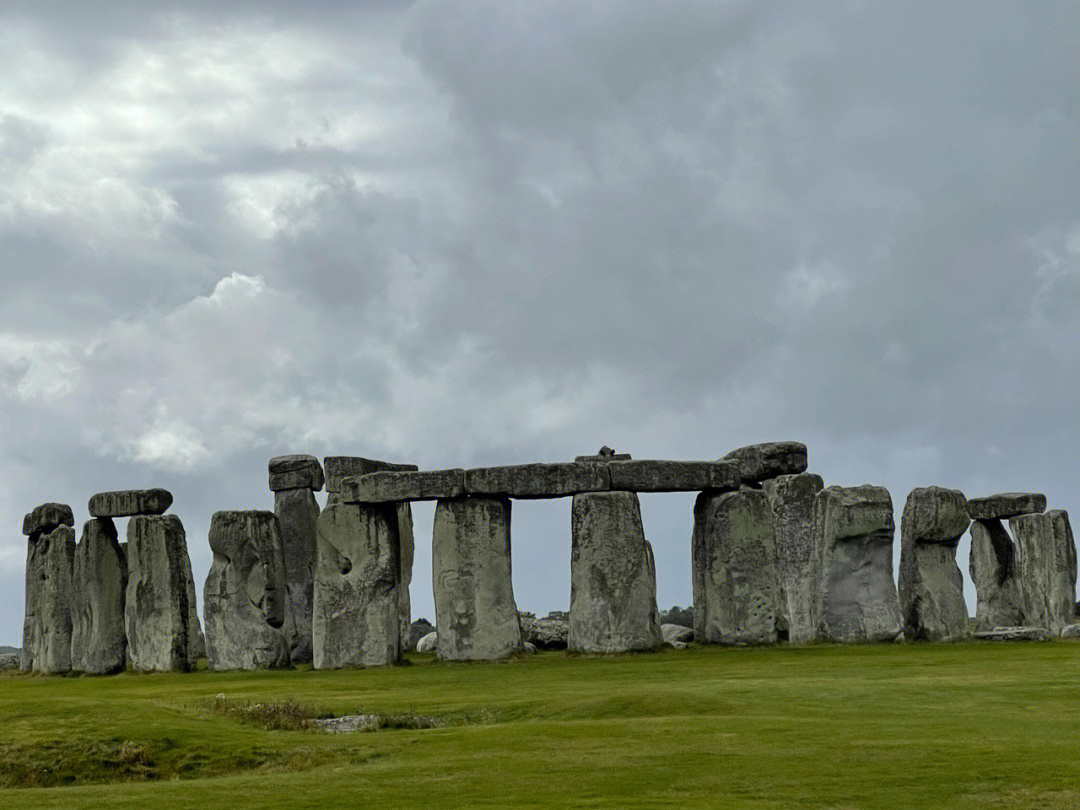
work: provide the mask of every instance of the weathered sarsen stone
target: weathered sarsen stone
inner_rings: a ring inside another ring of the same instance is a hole
[[[657,492],[729,490],[738,488],[740,481],[740,470],[738,464],[732,462],[716,461],[628,460],[610,462],[606,465],[610,476],[610,489],[634,492]]]
[[[312,662],[313,587],[316,550],[316,527],[320,510],[311,488],[278,490],[274,494],[274,512],[278,518],[284,571],[284,632],[289,643],[290,660],[295,664]]]
[[[327,456],[324,460],[325,481],[326,491],[332,494],[341,492],[342,483],[345,478],[361,476],[376,472],[389,471],[404,472],[418,470],[417,465],[394,463],[361,457],[341,456]]]
[[[894,523],[891,497],[885,488],[867,485],[855,487],[827,487],[816,496],[813,520],[814,542],[820,544],[824,550],[822,603],[819,612],[823,637],[838,642],[891,641],[898,637],[902,629],[897,590],[893,579],[892,554]]]
[[[741,480],[751,484],[782,475],[805,473],[807,466],[807,448],[803,443],[786,441],[756,444],[739,448],[726,454],[722,460],[739,464]]]
[[[763,489],[768,499],[773,521],[775,537],[775,552],[779,589],[777,626],[786,625],[788,640],[793,643],[808,643],[817,640],[819,621],[817,610],[820,600],[823,548],[817,543],[811,530],[814,500],[824,485],[820,475],[808,473],[778,476],[763,482]]]
[[[1077,561],[1076,548],[1067,513],[1063,510],[1052,510],[1046,513],[1021,515],[1010,519],[1010,527],[1016,542],[1017,580],[1025,626],[1045,628],[1055,635],[1075,620]]]
[[[527,499],[532,498],[549,498],[569,496],[582,492],[605,491],[609,489],[608,465],[592,463],[534,463],[528,464],[466,469],[465,474],[465,492],[471,495],[485,495]]]
[[[955,560],[958,543],[970,524],[966,500],[961,492],[937,487],[913,489],[907,499],[902,518],[899,596],[906,638],[933,641],[955,641],[969,637],[968,614],[963,595],[963,579]]]
[[[74,556],[71,662],[72,669],[91,674],[105,674],[122,671],[126,668],[126,640],[124,630],[124,609],[127,578],[127,560],[118,540],[116,527],[110,518],[96,518],[86,522]]]
[[[351,503],[376,503],[436,500],[461,496],[464,492],[465,471],[461,469],[428,471],[379,471],[355,477],[343,478],[340,484],[341,500]]]
[[[317,669],[388,665],[400,660],[402,646],[398,605],[400,553],[397,507],[393,504],[361,505],[337,501],[328,505],[318,517],[316,539],[317,546],[313,611],[313,656]]]
[[[522,641],[511,578],[510,541],[510,501],[505,498],[483,497],[466,497],[439,501],[436,507],[433,532],[433,577],[439,657],[446,660],[480,660],[502,658],[519,651]]]
[[[581,493],[573,497],[572,511],[571,600],[570,606],[568,646],[570,650],[591,653],[611,653],[654,648],[662,643],[656,599],[656,575],[652,549],[644,536],[637,494],[630,492]]]
[[[969,500],[967,512],[971,519],[982,520],[1005,519],[1023,514],[1040,513],[1044,512],[1046,507],[1046,498],[1044,494],[1038,493],[1000,493],[993,495]]]
[[[35,534],[48,533],[60,526],[74,527],[73,513],[70,506],[66,504],[54,503],[45,503],[35,508],[24,516],[22,531],[24,535],[31,536]]]
[[[127,490],[98,493],[90,498],[88,506],[91,516],[99,518],[127,517],[137,515],[161,515],[173,504],[173,495],[165,489],[156,488],[145,490]]]
[[[207,657],[210,668],[218,670],[253,670],[285,667],[289,665],[289,642],[282,628],[285,621],[287,603],[284,565],[277,517],[272,511],[219,511],[213,515],[209,531],[209,544],[213,554],[213,561],[205,584],[204,599]]]
[[[75,543],[74,531],[69,525],[55,525],[53,520],[40,520],[33,525],[51,527],[50,531],[35,531],[30,535],[26,573],[26,610],[22,652],[20,663],[21,669],[48,674],[66,673],[71,669],[72,601],[72,583]]]
[[[693,578],[695,638],[699,643],[744,644],[769,643],[777,640],[776,622],[777,578],[773,521],[767,496],[761,490],[741,490],[727,493],[703,493],[698,496],[694,509],[693,552]]]
[[[129,519],[127,548],[129,573],[125,601],[125,632],[128,644],[128,657],[134,669],[146,671],[186,671],[194,668],[197,660],[199,630],[195,608],[195,597],[185,533],[181,522],[176,515],[136,516]]]
[[[969,572],[976,589],[977,598],[976,613],[976,631],[991,631],[995,628],[1021,626],[1024,618],[1016,576],[1015,547],[1013,539],[999,519],[973,519],[970,528],[970,545]]]
[[[411,505],[407,502],[396,503],[399,556],[397,598],[400,643],[404,649],[410,634],[411,622],[411,605],[410,590],[414,558],[414,544],[413,523]]]

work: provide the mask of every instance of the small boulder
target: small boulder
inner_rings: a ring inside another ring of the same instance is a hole
[[[1061,638],[1066,639],[1073,639],[1080,638],[1080,624],[1071,624],[1064,627],[1061,632]]]
[[[1033,627],[997,627],[992,630],[975,632],[973,635],[976,640],[997,641],[1044,641],[1050,639],[1050,632],[1043,628]]]
[[[438,642],[437,633],[433,631],[419,639],[416,646],[416,651],[420,653],[432,653],[437,651],[437,646]]]
[[[694,632],[692,628],[673,624],[661,624],[661,631],[664,642],[670,644],[674,642],[682,642],[684,643],[692,641],[694,637]]]
[[[417,650],[417,646],[424,637],[435,632],[435,627],[427,620],[423,618],[416,620],[410,624],[408,636],[404,644],[406,650],[410,651]]]
[[[568,620],[547,618],[538,619],[526,612],[519,615],[523,640],[529,642],[542,649],[566,649],[567,645],[570,625]]]
[[[521,651],[523,654],[530,655],[537,654],[537,646],[525,640],[522,644]]]

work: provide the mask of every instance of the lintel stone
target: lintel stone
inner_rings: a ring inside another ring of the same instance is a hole
[[[756,444],[739,448],[726,454],[721,460],[738,462],[742,481],[749,483],[759,482],[782,475],[804,473],[807,468],[807,448],[803,443],[786,441]]]
[[[580,492],[607,491],[609,486],[608,464],[582,463],[535,463],[528,464],[469,469],[465,471],[465,492],[471,495],[499,495],[514,498],[547,498],[571,496]]]
[[[24,516],[22,531],[24,535],[30,536],[39,533],[47,533],[61,526],[74,527],[74,519],[71,507],[65,504],[50,502],[38,506]]]
[[[354,477],[345,477],[341,483],[341,499],[347,503],[375,503],[435,500],[460,497],[465,491],[465,472],[462,468],[432,471],[390,471],[374,472]]]
[[[90,514],[96,518],[128,517],[138,515],[161,515],[173,504],[173,496],[169,491],[159,488],[145,490],[125,490],[97,493],[90,498],[88,506]]]
[[[1046,496],[1041,493],[1001,493],[980,498],[967,500],[967,511],[970,518],[974,520],[982,520],[1005,519],[1024,514],[1043,513],[1046,508]]]
[[[342,492],[342,482],[345,478],[365,475],[376,472],[391,471],[397,472],[418,471],[418,466],[410,464],[400,464],[360,457],[344,456],[329,456],[324,459],[325,483],[326,491],[332,493]]]
[[[736,463],[721,461],[678,461],[656,460],[611,461],[607,466],[610,477],[610,490],[653,492],[728,490],[739,488],[740,470]]]

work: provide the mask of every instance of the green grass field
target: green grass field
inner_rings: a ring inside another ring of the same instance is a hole
[[[425,655],[410,655],[410,664],[388,670],[166,675],[129,674],[102,678],[0,674],[0,807],[277,808],[527,807],[942,808],[1080,808],[1080,643],[1039,643],[730,649],[702,648],[604,658],[575,657],[555,652],[496,664],[442,664]],[[440,718],[438,728],[391,728],[340,736],[310,728],[286,729],[305,717],[380,712],[406,727],[412,715]],[[286,704],[278,711],[250,710],[251,703]]]

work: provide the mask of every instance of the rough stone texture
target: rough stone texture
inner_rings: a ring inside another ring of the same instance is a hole
[[[288,641],[290,661],[295,664],[312,662],[312,621],[313,589],[316,548],[316,525],[320,510],[312,490],[308,488],[275,491],[274,512],[278,519],[284,568],[284,621],[283,630]]]
[[[204,587],[204,610],[208,667],[217,670],[255,670],[286,667],[289,663],[289,641],[283,629],[287,608],[287,598],[281,536],[276,515],[271,511],[218,511],[212,517],[209,533],[209,544],[214,556]]]
[[[656,599],[656,579],[653,552],[644,535],[637,496],[630,492],[581,493],[573,497],[572,512],[571,596],[568,643],[568,650],[590,653],[611,653],[654,648],[662,643]]]
[[[741,447],[726,454],[722,460],[735,462],[739,464],[741,480],[745,482],[759,482],[780,476],[805,472],[807,467],[807,449],[804,444],[796,442],[772,442]]]
[[[976,631],[990,631],[997,627],[1020,626],[1024,620],[1016,578],[1015,561],[1015,546],[1012,538],[1000,520],[988,520],[974,519],[970,527],[970,544],[969,572],[977,592],[976,619]]]
[[[570,629],[569,619],[538,618],[528,613],[520,613],[519,618],[523,640],[533,644],[540,649],[566,649],[568,645],[569,627]]]
[[[397,600],[399,623],[399,636],[403,645],[409,636],[411,621],[411,606],[410,589],[414,557],[414,539],[412,513],[410,504],[406,502],[396,503],[399,556],[397,592]]]
[[[1016,561],[1017,581],[1025,626],[1045,628],[1055,635],[1075,619],[1077,564],[1076,548],[1067,513],[1063,510],[1053,510],[1040,514],[1026,514],[1009,519],[1010,527],[1016,546]]]
[[[464,494],[465,471],[461,469],[432,471],[391,471],[370,473],[362,476],[345,478],[340,485],[341,499],[346,502],[359,503],[375,503],[435,500],[458,497]]]
[[[24,516],[22,533],[27,536],[31,536],[37,533],[48,533],[60,526],[74,527],[74,520],[71,507],[67,504],[53,503],[45,503],[35,508]]]
[[[189,556],[185,553],[181,558],[181,563],[187,593],[188,617],[188,636],[191,641],[191,654],[195,660],[206,657],[206,640],[198,617],[196,590]]]
[[[952,641],[969,637],[968,614],[963,595],[963,578],[955,560],[958,542],[970,524],[964,495],[959,491],[934,487],[912,489],[908,496],[902,518],[899,596],[906,640]]]
[[[317,546],[313,612],[313,655],[315,667],[319,669],[392,665],[400,659],[402,648],[398,604],[400,548],[396,505],[362,505],[337,502],[328,505],[318,517],[316,539]]]
[[[1063,628],[1060,634],[1061,638],[1066,639],[1073,639],[1080,638],[1080,624],[1070,624]]]
[[[632,459],[630,453],[617,453],[611,448],[604,445],[595,455],[584,455],[575,457],[574,461],[577,463],[587,462],[596,463],[608,463],[614,461],[624,461]]]
[[[523,641],[521,647],[520,652],[525,655],[533,655],[537,654],[538,650],[537,646],[531,642],[527,641]]]
[[[421,653],[436,652],[438,647],[438,637],[437,632],[430,632],[419,639],[416,645],[416,651]]]
[[[1044,512],[1046,507],[1046,498],[1044,494],[1038,493],[1001,493],[981,498],[972,499],[967,502],[968,514],[971,519],[984,520],[1005,519],[1023,514],[1038,513]]]
[[[885,488],[872,486],[834,487],[824,488],[815,498],[812,528],[814,541],[823,548],[823,587],[818,614],[822,625],[821,634],[828,639],[841,642],[884,641],[896,640],[902,629],[897,589],[893,579],[892,550],[894,523],[891,497]]]
[[[194,668],[197,659],[199,630],[195,611],[194,590],[184,528],[176,515],[136,516],[129,519],[127,531],[128,580],[125,598],[125,633],[128,645],[128,658],[135,669],[145,671],[186,671]]]
[[[775,541],[772,517],[767,496],[761,490],[740,490],[727,493],[703,493],[698,496],[694,509],[693,558],[694,629],[698,643],[741,644],[768,643],[777,640],[775,613],[777,598],[777,577],[775,561]]]
[[[138,515],[161,515],[173,504],[173,496],[169,491],[159,488],[144,490],[127,490],[98,493],[91,497],[88,504],[89,512],[93,517],[102,518],[124,517]]]
[[[124,670],[126,666],[126,640],[124,630],[124,615],[125,593],[128,575],[126,556],[118,541],[116,527],[110,518],[97,518],[86,522],[74,556],[71,660],[72,669],[92,674],[105,674]]]
[[[681,642],[685,643],[694,640],[694,632],[692,628],[687,627],[674,624],[661,624],[661,632],[664,643]]]
[[[719,461],[693,461],[631,460],[610,462],[607,466],[610,477],[610,489],[637,492],[660,492],[722,490],[737,489],[740,482],[739,466],[735,463]]]
[[[35,532],[30,536],[26,574],[26,614],[24,624],[23,646],[20,663],[22,669],[49,674],[67,673],[71,668],[72,604],[72,584],[75,544],[74,530],[68,525],[60,525],[47,532]],[[48,521],[41,521],[36,525],[48,525]]]
[[[1044,628],[1012,626],[1010,627],[1000,627],[985,631],[976,631],[973,635],[976,640],[997,641],[1042,641],[1049,640],[1051,634]]]
[[[503,658],[518,651],[522,641],[511,578],[510,539],[511,504],[507,498],[467,497],[438,501],[435,513],[432,545],[433,561],[432,565],[439,658],[447,660],[483,660]]]
[[[319,466],[276,473],[270,472],[268,478],[268,488],[275,492],[293,489],[309,489],[315,491],[321,490],[324,483],[324,477],[321,468]]]
[[[408,634],[403,641],[403,646],[406,651],[415,651],[420,640],[429,634],[435,634],[435,627],[428,621],[423,618],[411,623]]]
[[[778,598],[777,621],[778,629],[786,629],[788,640],[793,643],[808,643],[817,640],[819,624],[817,610],[820,600],[823,548],[817,543],[811,530],[814,501],[824,485],[819,474],[801,473],[776,477],[763,482],[763,489],[768,499],[774,526],[776,563],[778,579]]]
[[[0,655],[0,671],[20,669],[20,653],[4,653]]]
[[[605,491],[609,489],[608,465],[591,463],[527,464],[470,469],[465,471],[465,491],[471,495],[504,496],[514,498],[548,498],[569,496],[584,492]]]
[[[289,454],[271,458],[268,463],[268,472],[272,474],[290,472],[303,470],[308,471],[317,476],[322,476],[322,466],[315,456],[307,454]]]
[[[359,457],[339,456],[329,456],[324,459],[325,485],[328,493],[336,493],[341,491],[341,482],[347,477],[356,477],[382,471],[416,471],[419,467],[409,464],[399,464]]]

